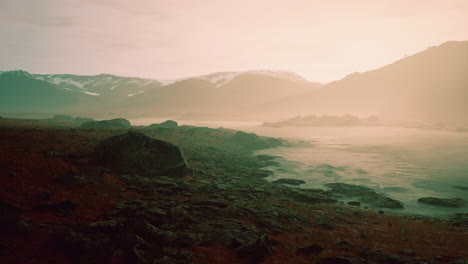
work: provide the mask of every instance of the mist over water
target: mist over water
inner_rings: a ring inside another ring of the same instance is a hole
[[[178,123],[201,126],[232,128],[255,133],[259,135],[284,138],[296,143],[291,147],[282,147],[260,151],[259,154],[265,154],[281,156],[281,166],[268,168],[275,172],[268,180],[291,178],[307,181],[300,188],[323,188],[326,183],[339,182],[367,186],[390,197],[404,202],[406,209],[393,211],[408,214],[420,214],[432,216],[443,216],[455,213],[467,212],[467,208],[445,208],[418,203],[417,199],[422,197],[457,198],[468,200],[468,190],[456,186],[468,187],[468,133],[459,133],[442,131],[395,127],[289,127],[273,128],[259,126],[259,122],[236,122],[186,121],[182,120]],[[147,123],[149,120],[134,120],[138,124]],[[162,120],[151,120],[156,123]]]

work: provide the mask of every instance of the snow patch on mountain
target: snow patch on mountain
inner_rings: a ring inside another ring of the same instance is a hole
[[[309,82],[296,73],[283,71],[259,70],[250,70],[252,71],[230,72],[224,72],[214,73],[207,75],[197,77],[197,78],[209,81],[213,84],[218,88],[228,83],[238,76],[245,74],[261,75],[268,76],[281,79],[287,79],[297,83]]]
[[[226,84],[241,74],[243,74],[243,72],[218,72],[220,73],[215,73],[203,76],[197,77],[200,79],[206,80],[211,82],[213,84],[218,88]]]
[[[129,94],[128,93],[128,97],[129,97],[143,93],[145,91],[138,91],[140,92]]]
[[[99,93],[95,93],[87,91],[82,91],[83,93],[94,96],[100,96],[100,94]]]

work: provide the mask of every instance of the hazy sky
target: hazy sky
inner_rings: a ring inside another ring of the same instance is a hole
[[[429,46],[438,45],[449,40],[468,40],[468,0],[245,0],[0,0],[0,70],[22,69],[35,73],[111,74],[169,79],[221,71],[234,71],[256,69],[265,69],[295,71],[310,80],[325,82],[339,79],[352,72],[370,70],[392,62],[404,56],[421,51]]]

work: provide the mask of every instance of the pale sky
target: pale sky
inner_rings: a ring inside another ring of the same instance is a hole
[[[312,81],[326,82],[339,79],[352,72],[360,72],[378,68],[401,58],[449,40],[468,40],[468,0],[244,0],[0,0],[0,70],[23,69],[33,73],[67,73],[84,75],[106,73],[127,76],[136,76],[160,79],[171,79],[223,71],[239,71],[257,69],[284,70],[295,72]]]

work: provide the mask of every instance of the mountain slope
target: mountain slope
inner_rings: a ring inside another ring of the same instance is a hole
[[[248,71],[246,72],[224,72],[184,79],[173,83],[156,90],[152,90],[140,95],[136,95],[128,100],[123,108],[140,113],[164,115],[175,115],[189,117],[195,116],[218,117],[226,117],[245,116],[250,108],[291,95],[296,95],[319,88],[321,84],[310,82],[296,74],[287,72],[259,71]]]
[[[307,93],[297,97],[289,98],[264,107],[282,112],[287,111],[311,114],[359,114],[363,115],[377,114],[389,119],[402,120],[419,120],[441,122],[468,122],[468,105],[466,101],[468,97],[468,41],[460,42],[451,41],[402,59],[379,69],[363,73],[356,73],[348,75],[344,79],[330,83],[315,91]]]
[[[0,73],[0,111],[5,112],[40,112],[65,111],[78,106],[78,99],[73,95],[54,84],[33,78],[30,74],[21,70],[16,71],[9,71]]]

